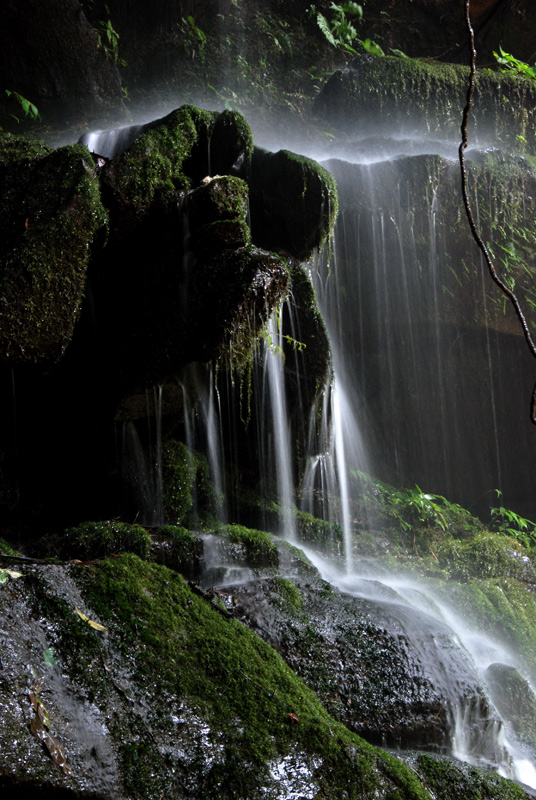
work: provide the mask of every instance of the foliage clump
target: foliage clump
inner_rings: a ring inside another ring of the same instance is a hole
[[[168,525],[159,528],[156,535],[158,544],[158,560],[185,576],[192,577],[199,572],[203,548],[201,540],[185,528],[177,525]]]
[[[480,800],[484,797],[500,798],[500,800],[524,800],[527,796],[521,787],[512,782],[505,779],[490,770],[483,770],[446,759],[437,759],[427,755],[419,755],[416,760],[415,769],[433,793],[436,800],[451,800],[456,797],[466,800]]]

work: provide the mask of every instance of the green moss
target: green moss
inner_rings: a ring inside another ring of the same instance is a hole
[[[305,604],[304,599],[300,591],[293,582],[280,576],[274,579],[274,583],[280,597],[284,609],[293,614],[298,615],[304,610]]]
[[[137,679],[144,682],[149,674],[155,693],[165,702],[167,697],[187,699],[190,707],[198,709],[219,734],[223,754],[221,760],[216,759],[206,777],[206,796],[238,798],[255,796],[268,760],[283,756],[297,747],[320,759],[314,777],[327,796],[355,800],[373,797],[376,789],[387,782],[398,789],[402,798],[429,798],[428,794],[405,767],[367,744],[329,717],[316,698],[291,671],[271,648],[242,625],[217,613],[208,602],[191,592],[181,577],[163,567],[141,561],[132,554],[120,560],[108,560],[77,574],[88,604],[105,621],[114,637],[120,637],[128,647]],[[124,755],[130,764],[137,753],[130,748]],[[299,721],[292,725],[287,714],[295,714]],[[146,764],[150,762],[150,754],[141,753]]]
[[[65,147],[41,156],[38,146],[21,144],[18,151],[10,137],[0,136],[2,192],[0,199],[0,357],[10,362],[34,362],[55,360],[61,356],[71,339],[80,308],[91,250],[107,224],[107,214],[101,202],[100,189],[87,148],[76,145]],[[31,153],[38,153],[31,162],[27,157]]]
[[[85,522],[65,532],[62,550],[70,556],[85,560],[104,557],[113,553],[132,552],[143,558],[149,558],[152,543],[149,535],[143,527],[113,520],[100,522]]]
[[[247,528],[240,525],[230,524],[223,529],[225,533],[231,541],[241,544],[245,547],[248,563],[254,567],[262,567],[277,566],[279,563],[279,559],[277,547],[271,538],[269,533],[254,529]]]
[[[156,536],[162,553],[161,560],[168,566],[184,575],[192,576],[199,571],[203,548],[202,543],[197,537],[186,529],[179,526],[169,525],[158,529]]]
[[[342,542],[342,529],[339,524],[320,519],[306,512],[300,511],[296,511],[296,517],[299,535],[302,540],[335,550],[339,548]]]
[[[167,519],[177,524],[183,521],[187,514],[191,510],[193,505],[192,488],[195,477],[195,463],[187,447],[181,442],[174,440],[169,440],[163,445],[162,458],[163,480],[164,492],[163,496],[165,513]]]
[[[492,797],[496,800],[525,800],[527,796],[521,787],[501,777],[490,770],[481,770],[471,766],[458,764],[446,759],[436,759],[427,755],[420,755],[416,760],[415,769],[430,788],[437,800],[451,800],[455,798],[464,798],[464,800],[481,800]]]
[[[170,523],[212,527],[223,503],[223,497],[212,481],[210,468],[206,457],[196,451],[190,451],[185,444],[176,439],[170,438],[163,444],[162,460],[164,510],[166,518]]]
[[[367,122],[373,130],[382,131],[382,126],[407,132],[416,131],[459,140],[460,111],[465,105],[470,69],[464,66],[391,56],[376,57],[367,54],[354,60],[349,69],[336,71],[316,101],[316,109],[327,121],[346,130],[351,130],[362,115],[363,108],[367,108]],[[525,147],[528,152],[536,152],[536,90],[533,82],[509,74],[478,70],[476,77],[474,102],[469,129],[469,140],[474,134],[474,119],[478,132],[489,140],[504,144],[515,152]]]
[[[47,620],[47,633],[51,638],[63,669],[69,672],[70,676],[80,681],[85,687],[90,701],[98,697],[102,698],[108,694],[109,686],[103,664],[104,651],[101,640],[96,636],[92,627],[77,614],[74,600],[70,603],[65,599],[56,595],[47,578],[47,571],[36,570],[26,574],[24,579],[31,599],[32,612],[35,617]]]

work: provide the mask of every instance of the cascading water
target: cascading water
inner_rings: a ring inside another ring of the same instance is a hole
[[[535,753],[518,740],[512,730],[516,709],[510,709],[511,717],[500,715],[490,701],[494,694],[486,672],[495,664],[505,665],[523,675],[523,669],[514,653],[494,638],[471,628],[435,587],[403,575],[389,575],[381,565],[360,565],[351,575],[307,548],[306,553],[320,571],[324,578],[347,594],[373,602],[389,623],[408,634],[415,641],[421,640],[423,661],[434,682],[442,687],[446,696],[450,698],[451,751],[453,756],[469,763],[497,768],[501,775],[515,779],[528,786],[536,788]],[[464,668],[474,673],[484,692],[481,701],[473,697],[466,702],[462,676]],[[527,680],[527,690],[533,692]]]
[[[524,674],[514,655],[484,636],[475,636],[434,589],[401,577],[364,573],[352,546],[355,473],[375,468],[398,485],[415,481],[456,497],[474,497],[481,484],[455,472],[473,443],[492,440],[484,457],[487,487],[499,484],[500,421],[497,417],[493,362],[499,348],[486,330],[484,348],[470,336],[476,311],[469,302],[465,320],[450,320],[444,302],[450,293],[449,276],[458,255],[449,249],[449,233],[444,222],[446,198],[452,190],[453,164],[436,156],[413,154],[405,159],[376,157],[363,164],[331,160],[327,165],[337,179],[342,207],[331,259],[319,257],[311,276],[331,342],[333,371],[314,406],[304,446],[304,476],[301,488],[301,509],[342,527],[344,546],[344,568],[335,569],[315,554],[309,554],[324,576],[342,591],[375,604],[382,623],[405,631],[420,652],[430,680],[440,683],[449,703],[451,740],[450,753],[463,760],[494,765],[504,774],[536,788],[534,754],[517,740],[508,716],[493,707],[494,691],[487,672],[498,663]],[[253,399],[257,429],[256,469],[266,496],[275,487],[278,509],[277,533],[294,542],[299,541],[296,522],[293,452],[283,354],[285,335],[298,342],[301,336],[293,324],[291,297],[288,331],[273,317],[253,372]],[[184,435],[189,449],[206,453],[217,492],[226,494],[226,457],[240,465],[242,454],[235,438],[237,391],[230,381],[222,404],[212,375],[200,377],[197,367],[180,381],[184,410]],[[475,420],[464,420],[463,382],[453,380],[464,360],[478,363],[483,351],[489,375],[482,379],[482,392],[493,401],[492,437],[473,436]],[[457,666],[474,673],[482,689],[482,703],[466,697]],[[217,541],[206,538],[206,557],[217,561],[228,557]],[[130,448],[141,472],[147,471],[133,429],[129,427]],[[157,523],[162,515],[158,500],[147,500],[148,519]],[[221,511],[221,519],[234,521],[235,508]],[[155,421],[156,453],[162,431]],[[248,571],[240,573],[240,580],[249,580]],[[296,352],[295,374],[301,370]],[[447,144],[437,152],[451,153]],[[156,495],[162,482],[156,475]],[[218,585],[211,572],[211,585]]]

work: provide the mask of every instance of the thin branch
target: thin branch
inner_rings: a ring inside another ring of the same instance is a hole
[[[459,158],[461,170],[463,202],[473,237],[484,256],[491,277],[501,290],[510,300],[522,327],[526,342],[532,355],[536,359],[536,346],[533,340],[526,320],[516,295],[502,280],[497,273],[490,253],[482,238],[474,219],[471,203],[469,197],[467,172],[465,162],[465,153],[468,143],[467,127],[470,113],[473,103],[476,69],[476,55],[474,31],[471,23],[470,10],[470,0],[465,0],[465,17],[470,43],[470,74],[465,107],[463,113],[461,128],[462,140],[459,147]],[[536,425],[536,382],[532,392],[530,408],[530,419]]]

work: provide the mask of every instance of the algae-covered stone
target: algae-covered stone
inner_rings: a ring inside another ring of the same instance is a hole
[[[188,448],[181,442],[169,439],[164,445],[162,455],[163,489],[164,508],[166,517],[169,521],[175,524],[180,524],[192,508],[193,504],[192,489],[195,478],[195,462]]]
[[[223,614],[206,598],[193,591],[179,575],[164,567],[127,555],[88,566],[37,566],[12,583],[0,596],[0,625],[5,635],[0,686],[0,786],[34,795],[45,786],[50,796],[146,799],[152,797],[252,800],[285,800],[297,788],[300,797],[312,797],[312,792],[329,800],[386,800],[395,796],[405,800],[430,800],[430,795],[409,769],[390,755],[367,744],[330,717],[314,695],[270,647],[245,626]]]
[[[249,179],[250,190],[252,236],[255,244],[270,250],[283,251],[299,259],[305,259],[327,239],[336,218],[338,207],[336,186],[333,177],[312,159],[283,150],[273,154],[256,147],[253,154]]]
[[[106,226],[107,215],[101,202],[99,187],[92,161],[85,148],[76,145],[61,148],[52,152],[43,146],[6,135],[0,135],[0,181],[2,185],[0,205],[0,358],[9,363],[30,363],[55,361],[62,355],[71,339],[82,300],[91,248]]]
[[[459,140],[462,111],[465,105],[469,79],[469,68],[458,65],[423,61],[395,56],[373,56],[369,54],[355,58],[347,67],[334,73],[316,100],[315,107],[317,114],[340,131],[351,134],[362,132],[377,135],[381,133]],[[481,144],[507,145],[517,151],[536,152],[536,87],[533,81],[510,74],[498,73],[485,69],[476,74],[474,102],[469,125],[469,139],[473,142],[476,136]]]
[[[157,530],[155,549],[157,560],[180,573],[184,576],[190,578],[199,577],[201,570],[201,562],[203,551],[202,541],[196,536],[185,528],[174,525],[167,525]]]
[[[183,106],[165,117],[144,127],[143,131],[125,151],[113,158],[103,171],[103,181],[117,231],[123,235],[146,214],[155,200],[167,193],[185,192],[196,186],[209,174],[229,174],[239,159],[249,159],[252,147],[252,140],[249,126],[237,112],[209,112],[190,106]]]

